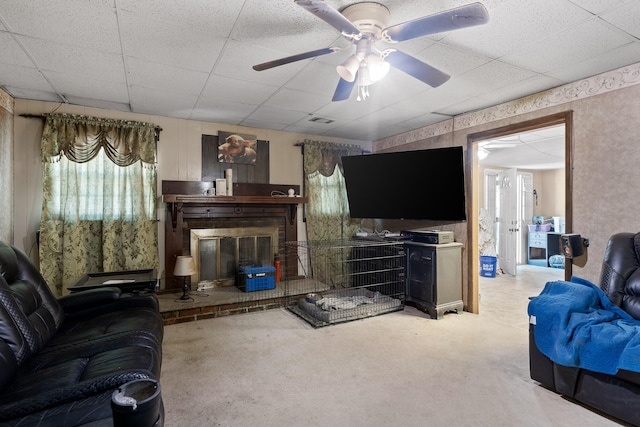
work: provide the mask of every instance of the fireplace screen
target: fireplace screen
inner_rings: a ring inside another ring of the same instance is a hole
[[[192,229],[190,239],[191,251],[196,267],[196,274],[194,278],[198,284],[199,288],[206,288],[224,286],[234,286],[237,273],[239,267],[254,266],[272,266],[277,252],[278,234],[278,229],[270,227],[248,227],[244,228]]]

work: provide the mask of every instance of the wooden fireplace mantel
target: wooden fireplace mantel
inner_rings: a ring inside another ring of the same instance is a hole
[[[178,211],[182,209],[185,204],[194,204],[210,206],[224,206],[261,205],[285,205],[289,210],[289,216],[288,220],[291,225],[295,223],[297,209],[297,205],[307,202],[307,198],[298,196],[291,197],[285,196],[214,196],[194,195],[172,194],[163,194],[163,202],[167,204],[169,212],[171,216],[171,221],[173,229],[177,228]]]
[[[173,275],[176,257],[188,254],[187,242],[191,225],[198,227],[202,224],[216,224],[220,221],[238,221],[242,223],[263,221],[270,218],[276,218],[282,225],[280,242],[297,241],[297,228],[296,215],[298,206],[307,202],[307,198],[298,196],[291,197],[287,196],[289,189],[293,189],[296,194],[300,194],[300,185],[248,184],[234,183],[233,196],[207,196],[203,194],[214,184],[210,182],[188,181],[162,181],[162,199],[166,206],[168,217],[165,222],[165,264],[166,290],[180,289],[182,285]],[[293,264],[282,269],[285,275],[297,275],[297,266]]]

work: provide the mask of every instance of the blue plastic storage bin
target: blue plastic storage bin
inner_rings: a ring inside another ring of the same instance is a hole
[[[239,278],[237,287],[242,291],[247,292],[262,290],[273,289],[275,288],[275,267],[271,266],[253,266],[249,267],[240,267],[238,273]]]

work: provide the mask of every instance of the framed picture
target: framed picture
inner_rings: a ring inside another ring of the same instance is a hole
[[[256,153],[256,161],[253,163],[233,163],[221,162],[219,158],[219,147],[225,143],[223,136],[223,132],[219,132],[219,135],[202,135],[202,181],[215,181],[216,179],[225,177],[225,170],[231,168],[233,171],[233,180],[237,183],[269,183],[269,141],[260,140],[252,147]],[[239,135],[236,133],[232,133],[226,132],[227,135]],[[251,135],[244,135],[245,140],[251,140],[245,138]]]
[[[218,131],[218,151],[217,156],[218,162],[223,163],[255,165],[258,156],[257,153],[258,148],[257,139],[255,135]]]

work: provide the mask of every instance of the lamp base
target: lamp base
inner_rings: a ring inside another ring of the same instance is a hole
[[[187,280],[186,281],[186,277],[183,281],[183,295],[179,298],[176,300],[185,301],[189,301],[193,300],[189,294],[189,288]]]

